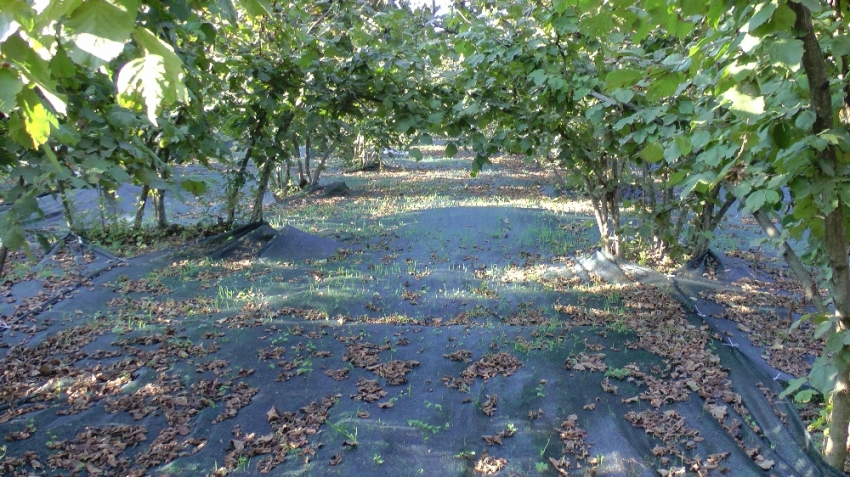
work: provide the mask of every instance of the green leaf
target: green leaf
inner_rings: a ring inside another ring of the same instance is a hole
[[[633,90],[629,89],[618,89],[611,92],[611,96],[619,102],[622,103],[626,103],[632,100],[635,94]]]
[[[793,322],[789,329],[789,331],[793,331],[797,329],[800,325],[804,324],[807,321],[816,317],[818,315],[815,313],[809,313],[811,314],[806,314],[804,315],[799,319]]]
[[[569,2],[566,0],[553,0],[553,6],[556,13],[560,14],[564,13],[569,5]]]
[[[423,155],[420,149],[418,148],[410,148],[408,151],[410,156],[414,158],[415,160],[420,161],[423,159]]]
[[[683,16],[687,17],[689,16],[703,14],[708,6],[705,1],[697,0],[683,0],[681,3],[681,7]]]
[[[210,44],[214,44],[217,33],[215,28],[212,24],[208,23],[204,23],[198,28],[203,35],[205,43]]]
[[[86,67],[95,68],[107,63],[122,53],[125,45],[129,39],[135,25],[135,19],[138,12],[139,4],[136,0],[120,0],[113,3],[102,0],[87,0],[81,5],[75,9],[64,24],[69,33],[69,37],[73,43],[69,51],[69,57],[76,63]]]
[[[807,382],[807,378],[803,377],[804,378],[797,378],[793,379],[788,382],[788,386],[785,390],[780,393],[779,398],[783,399],[795,392],[804,384]]]
[[[605,89],[607,91],[611,91],[620,88],[632,86],[644,77],[644,72],[640,70],[630,69],[619,69],[610,72],[605,79],[606,84]]]
[[[191,11],[184,0],[165,0],[164,2],[168,7],[169,12],[176,18],[181,22],[185,22],[189,19],[191,15]]]
[[[820,356],[815,361],[809,374],[809,381],[813,387],[819,391],[823,396],[829,396],[833,390],[837,373],[837,369],[834,364],[830,362],[827,358]]]
[[[146,55],[128,62],[119,72],[116,84],[119,95],[119,105],[134,110],[144,109],[150,122],[157,125],[156,117],[161,109],[177,101],[188,102],[188,94],[183,81],[183,63],[170,46],[166,44],[145,28],[137,27],[132,34]]]
[[[761,209],[764,204],[766,200],[765,195],[765,191],[761,190],[753,191],[746,199],[745,204],[750,211],[755,212]]]
[[[56,118],[44,105],[32,89],[28,89],[19,94],[20,106],[20,111],[24,120],[24,128],[32,143],[25,145],[35,150],[41,145],[47,142],[52,129],[58,128],[58,122]]]
[[[34,232],[37,240],[45,252],[45,253],[49,252],[52,246],[48,238],[43,234],[39,232]]]
[[[721,95],[721,98],[727,102],[731,103],[728,107],[735,115],[744,119],[754,119],[764,113],[765,109],[765,105],[764,98],[760,96],[753,96],[743,93],[738,86],[729,89]]]
[[[28,78],[34,82],[53,85],[49,69],[49,64],[34,51],[26,41],[22,39],[19,35],[15,34],[2,44],[2,52],[7,61],[19,67],[25,74]]]
[[[249,15],[254,17],[261,16],[272,16],[272,9],[270,4],[265,0],[238,0],[240,5]]]
[[[640,157],[648,162],[652,163],[656,163],[661,161],[664,155],[664,150],[662,146],[657,143],[651,143],[642,149],[640,153]]]
[[[0,236],[2,236],[2,243],[11,251],[17,250],[23,247],[26,243],[24,230],[19,225],[11,224],[7,221]]]
[[[40,31],[51,23],[59,20],[78,7],[82,2],[82,0],[50,0],[45,8],[37,15],[34,27],[34,31]]]
[[[683,79],[682,73],[669,72],[653,80],[646,92],[645,98],[650,102],[654,102],[673,95],[677,90]]]
[[[765,199],[765,203],[769,205],[774,205],[780,202],[780,194],[774,190],[767,189],[763,191]]]
[[[811,389],[807,389],[799,392],[794,396],[794,401],[800,403],[806,403],[810,402],[813,397],[821,395],[815,390]]]
[[[455,156],[458,150],[457,146],[452,142],[450,142],[446,145],[445,150],[445,155],[450,158]]]
[[[780,65],[792,71],[798,71],[803,54],[803,42],[795,39],[786,39],[782,38],[774,41],[769,44],[767,48],[769,57],[773,66]]]
[[[59,49],[51,60],[49,65],[50,71],[55,78],[69,78],[74,76],[77,71],[77,67],[71,60],[64,49]]]
[[[9,68],[0,69],[0,111],[7,115],[16,107],[17,103],[16,96],[23,88],[23,84],[16,74],[14,74]]]
[[[674,136],[674,142],[677,146],[682,156],[686,156],[690,154],[692,150],[692,145],[690,140],[685,136]]]
[[[687,175],[688,171],[683,170],[679,170],[671,174],[668,181],[667,185],[671,187],[679,184]]]
[[[696,131],[691,135],[691,139],[692,149],[696,151],[700,151],[708,144],[711,139],[711,135],[707,130],[701,129]]]
[[[236,24],[238,20],[238,16],[235,8],[233,4],[232,0],[216,0],[216,5],[218,6],[221,13],[224,18],[232,24]]]
[[[10,36],[14,34],[23,26],[25,31],[31,31],[33,26],[33,10],[25,1],[19,0],[0,0],[0,43],[6,41]]]
[[[793,131],[787,123],[783,122],[777,122],[771,130],[771,137],[777,146],[782,149],[788,148],[791,144]]]
[[[810,131],[816,119],[816,113],[810,109],[804,109],[799,113],[795,119],[795,126],[800,129],[806,131]]]
[[[183,180],[181,183],[181,188],[186,191],[191,193],[197,197],[199,197],[206,193],[207,189],[207,183],[201,180]]]
[[[295,62],[300,68],[305,69],[309,68],[313,62],[319,59],[319,54],[315,50],[309,49],[302,54],[302,56]]]
[[[817,324],[814,335],[817,340],[826,334],[834,330],[834,322],[832,319],[828,319]]]
[[[473,162],[470,174],[471,177],[477,177],[478,174],[484,166],[491,163],[488,156],[478,153]]]
[[[165,189],[169,186],[165,181],[158,176],[155,171],[146,168],[142,168],[135,171],[135,178],[141,183],[149,186],[154,189]]]
[[[832,39],[831,48],[833,55],[837,56],[841,56],[850,55],[850,36],[844,35],[838,35]]]
[[[455,52],[466,57],[467,57],[474,53],[476,47],[472,43],[466,40],[462,40],[455,42],[454,47]]]
[[[542,69],[537,69],[528,75],[528,78],[533,81],[538,88],[547,82],[547,78],[546,72]]]
[[[747,23],[745,31],[751,32],[770,19],[778,6],[777,0],[770,0],[772,1],[761,3],[755,7],[755,13]]]
[[[165,94],[163,84],[166,73],[163,57],[156,55],[147,55],[143,57],[135,59],[124,65],[119,73],[116,83],[119,92],[118,101],[119,105],[135,111],[144,109],[150,122],[156,126],[158,112],[164,101]]]
[[[18,67],[30,82],[35,83],[45,98],[58,113],[65,114],[66,110],[66,98],[56,91],[56,83],[51,75],[50,66],[30,45],[19,36],[15,34],[2,44],[2,49],[7,61]]]

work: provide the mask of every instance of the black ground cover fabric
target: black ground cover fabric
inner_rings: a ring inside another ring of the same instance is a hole
[[[288,226],[278,231],[259,223],[184,249],[135,258],[91,278],[73,294],[25,318],[32,328],[5,332],[2,423],[8,453],[0,465],[6,475],[364,475],[753,475],[806,476],[841,475],[822,464],[791,405],[775,397],[782,389],[771,368],[744,349],[743,337],[723,338],[697,296],[701,290],[721,285],[694,277],[681,281],[588,252],[552,263],[563,243],[575,250],[596,242],[585,217],[556,214],[544,210],[489,207],[457,207],[396,215],[359,226],[372,228],[368,234],[352,231],[322,237]],[[690,339],[706,344],[688,349]]]

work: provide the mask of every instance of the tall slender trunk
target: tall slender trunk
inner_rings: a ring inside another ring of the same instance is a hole
[[[137,203],[137,209],[134,221],[134,226],[133,226],[136,231],[140,230],[143,222],[144,212],[148,199],[151,190],[149,185],[145,184],[142,188],[139,199]]]
[[[65,180],[59,180],[57,184],[59,191],[60,199],[65,217],[66,223],[71,234],[77,234],[77,231],[74,220],[73,213],[69,199],[67,195],[67,185]]]
[[[585,188],[590,198],[601,240],[603,250],[607,253],[614,256],[618,256],[619,247],[617,243],[617,239],[612,230],[612,226],[608,201],[604,196],[600,197],[597,190],[594,188],[590,178],[582,173],[582,179],[585,185]]]
[[[291,180],[292,161],[290,156],[287,155],[286,160],[286,166],[284,179],[283,184],[283,188],[288,188]]]
[[[8,248],[4,243],[0,248],[0,278],[4,277],[5,268],[5,264],[7,260],[8,254]]]
[[[263,165],[259,178],[257,193],[256,194],[251,217],[250,222],[258,222],[263,220],[263,201],[274,166],[274,161],[269,157]]]
[[[257,193],[255,197],[254,205],[250,221],[257,222],[263,220],[263,202],[265,194],[268,188],[269,181],[275,166],[278,162],[279,157],[279,153],[271,157],[267,157],[262,167],[259,178]],[[279,145],[289,130],[294,114],[290,112],[285,114],[283,122],[279,126],[274,138],[275,145]],[[279,151],[288,156],[285,148],[280,148]]]
[[[735,196],[727,192],[727,197],[721,206],[715,210],[717,201],[719,199],[721,187],[717,187],[712,193],[710,197],[704,201],[702,211],[698,217],[698,224],[695,244],[691,253],[691,260],[695,260],[707,254],[710,248],[712,234],[719,226],[728,211],[736,201]]]
[[[802,286],[807,300],[812,303],[816,310],[821,313],[826,313],[827,309],[820,296],[815,280],[806,268],[799,257],[787,241],[782,240],[782,255],[791,270],[800,282]],[[753,216],[765,232],[770,238],[775,240],[781,238],[781,233],[775,226],[766,212],[759,210],[753,212]]]
[[[106,209],[103,187],[99,185],[97,186],[98,198],[98,206],[101,222],[102,229],[105,230],[107,229],[107,223],[106,219],[105,210]]]
[[[310,170],[311,164],[312,149],[311,146],[311,140],[308,136],[305,143],[304,171],[305,176],[310,184],[313,185],[312,179],[311,168]]]
[[[166,189],[157,189],[154,200],[155,204],[155,211],[157,226],[158,228],[163,229],[168,226],[165,203]]]
[[[314,169],[310,182],[313,184],[318,184],[321,172],[324,170],[326,162],[331,152],[329,150],[321,157],[319,162]]]
[[[803,4],[790,1],[786,3],[795,13],[795,30],[804,47],[802,63],[808,80],[811,106],[816,116],[811,132],[816,135],[834,127],[833,112],[829,78],[823,52],[815,35],[810,10]],[[850,329],[850,263],[848,259],[848,249],[847,232],[844,217],[844,205],[839,193],[834,196],[822,197],[823,203],[830,203],[837,199],[837,206],[825,216],[824,248],[831,273],[831,292],[839,331]],[[832,394],[832,413],[829,420],[829,433],[824,448],[825,460],[832,466],[842,470],[847,457],[848,423],[850,416],[850,379],[848,365],[842,356],[850,353],[850,346],[845,345],[833,360],[837,373],[836,381]],[[838,163],[835,146],[829,145],[817,153],[821,162],[838,171]]]
[[[336,148],[338,143],[338,137],[331,144],[325,152],[321,157],[318,165],[314,169],[313,174],[311,180],[311,184],[317,184],[319,180],[321,172],[324,170],[327,161],[329,157],[333,152]]]
[[[297,162],[298,167],[299,183],[299,188],[303,188],[307,185],[309,181],[307,180],[305,176],[302,162],[299,159]]]
[[[309,183],[308,178],[305,177],[304,166],[302,160],[302,156],[299,143],[297,137],[293,137],[293,142],[294,156],[296,160],[298,171],[298,187],[302,189]]]
[[[264,110],[257,115],[257,122],[251,133],[250,144],[242,160],[227,194],[226,203],[226,209],[227,215],[225,223],[229,226],[232,226],[235,219],[235,215],[238,202],[238,197],[240,189],[244,185],[247,166],[252,155],[256,144],[257,138],[266,124],[267,112]]]

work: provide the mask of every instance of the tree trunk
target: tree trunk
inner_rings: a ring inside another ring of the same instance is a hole
[[[814,279],[796,253],[787,242],[783,240],[782,243],[783,257],[790,268],[802,285],[807,300],[812,303],[816,310],[821,313],[825,313],[828,311],[821,298],[816,284]],[[763,210],[753,211],[753,216],[761,227],[770,238],[776,240],[781,238],[781,234],[769,217]]]
[[[298,169],[299,182],[298,186],[303,189],[309,182],[305,176],[302,162],[300,159],[297,161]]]
[[[0,248],[0,280],[5,276],[5,265],[8,255],[8,248],[4,243]]]
[[[304,174],[308,181],[311,186],[314,182],[310,182],[312,179],[311,168],[310,170],[311,164],[312,149],[311,146],[311,140],[309,137],[306,139],[305,146],[304,169]]]
[[[716,204],[720,195],[720,186],[714,191],[709,198],[704,201],[702,211],[697,218],[697,236],[695,245],[691,253],[691,260],[694,260],[708,253],[711,243],[711,238],[714,232],[719,226],[727,212],[736,201],[736,197],[729,192],[726,199],[719,209],[715,210]]]
[[[324,170],[327,161],[329,157],[333,152],[336,148],[338,143],[338,137],[331,144],[322,156],[318,165],[314,168],[313,175],[311,179],[311,184],[317,184],[319,180],[321,172]]]
[[[136,231],[140,230],[143,222],[144,212],[146,205],[150,192],[150,186],[145,183],[142,188],[139,199],[137,203],[137,209],[134,221],[134,225],[133,227]]]
[[[802,63],[808,80],[811,106],[816,116],[812,133],[817,135],[834,127],[833,113],[829,78],[823,52],[814,33],[810,10],[803,4],[790,1],[786,4],[796,13],[794,29],[803,43],[804,49]],[[844,205],[839,193],[835,196],[821,197],[822,203],[831,203],[837,199],[837,206],[825,216],[824,245],[829,269],[832,273],[831,290],[839,331],[850,329],[850,264],[848,260],[848,244],[844,218]],[[847,456],[848,422],[850,415],[850,378],[844,355],[850,353],[850,346],[844,345],[841,351],[833,360],[837,369],[836,383],[831,396],[833,408],[829,421],[829,434],[824,448],[825,460],[835,468],[843,470]],[[829,145],[817,153],[821,161],[838,171],[838,163],[835,146]],[[823,178],[830,175],[823,173]]]
[[[287,155],[286,160],[286,166],[285,175],[283,183],[283,188],[288,188],[291,181],[291,176],[292,162],[291,157]]]
[[[155,197],[155,204],[156,220],[158,228],[163,229],[167,227],[168,225],[166,214],[165,201],[166,189],[157,189]]]
[[[611,235],[609,215],[608,214],[608,206],[604,198],[598,197],[589,177],[583,174],[581,175],[587,192],[590,198],[601,240],[603,250],[610,255],[617,257],[615,245]]]
[[[69,228],[70,233],[77,235],[77,231],[73,216],[73,212],[67,195],[66,180],[59,180],[57,184],[59,191],[60,199],[68,228]],[[2,270],[1,266],[0,270]]]
[[[279,148],[277,153],[272,157],[267,157],[262,167],[259,178],[257,193],[250,221],[255,222],[263,221],[263,201],[274,167],[278,163],[279,155],[282,153],[288,157],[288,153],[285,148]],[[284,135],[288,133],[294,114],[290,112],[284,115],[283,123],[278,126],[278,129],[274,136],[274,142],[276,146],[282,143]]]
[[[263,220],[263,201],[274,166],[274,161],[269,157],[263,165],[259,178],[257,193],[254,203],[250,222],[258,222]]]
[[[238,195],[241,188],[245,182],[245,176],[248,164],[256,144],[257,138],[266,124],[267,112],[264,110],[257,115],[257,122],[251,133],[250,144],[241,162],[227,195],[226,208],[227,216],[225,222],[227,226],[232,226],[235,219],[235,215],[238,202]]]

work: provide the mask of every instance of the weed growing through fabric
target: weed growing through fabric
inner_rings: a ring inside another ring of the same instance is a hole
[[[426,423],[423,421],[415,419],[410,419],[406,421],[408,426],[417,428],[425,433],[424,439],[427,441],[429,437],[428,433],[435,435],[444,430],[448,430],[451,426],[450,422],[447,422],[443,425],[434,425]]]
[[[539,384],[538,386],[534,388],[536,397],[542,398],[545,397],[545,393],[544,386],[543,384]]]
[[[358,444],[357,438],[358,434],[358,428],[354,427],[353,431],[350,431],[343,427],[340,423],[334,424],[329,419],[324,422],[330,427],[337,433],[345,437],[348,442],[354,446]]]
[[[296,370],[296,375],[300,376],[304,374],[311,373],[313,370],[312,361],[308,359],[300,361],[299,366]]]
[[[619,380],[621,380],[631,375],[631,370],[627,368],[610,368],[605,371],[604,376],[609,377],[613,377]]]
[[[607,328],[614,332],[621,333],[625,333],[633,330],[629,327],[623,319],[618,319],[614,321],[607,324]]]

